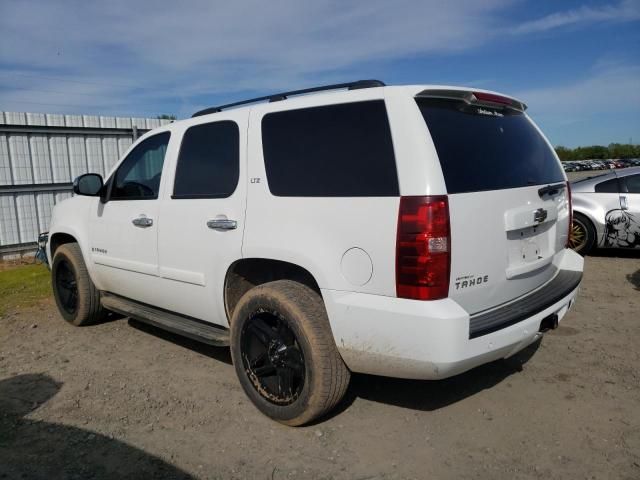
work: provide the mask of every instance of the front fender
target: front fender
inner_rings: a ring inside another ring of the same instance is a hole
[[[51,251],[52,241],[57,234],[63,234],[71,236],[76,240],[80,247],[82,252],[84,261],[91,274],[91,265],[89,251],[90,245],[87,226],[87,221],[88,211],[92,198],[76,196],[59,203],[54,207],[50,224],[49,233],[49,238],[46,248],[46,252],[50,262],[53,260]]]

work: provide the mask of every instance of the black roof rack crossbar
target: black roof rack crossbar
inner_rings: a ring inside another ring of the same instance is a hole
[[[284,100],[291,96],[300,95],[328,90],[343,89],[353,90],[360,89],[386,86],[381,80],[360,80],[352,82],[328,85],[292,91],[275,94],[236,102],[219,106],[207,108],[194,113],[192,117],[202,116],[207,114],[219,112],[225,109],[231,108],[253,103],[265,101],[274,102]]]

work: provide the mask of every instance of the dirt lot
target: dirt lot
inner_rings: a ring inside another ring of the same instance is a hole
[[[121,318],[85,329],[70,327],[59,317],[50,299],[32,307],[11,307],[0,319],[0,478],[203,478],[351,478],[360,479],[449,478],[640,479],[640,254],[587,257],[585,279],[577,306],[543,342],[512,358],[481,367],[456,378],[438,382],[403,381],[362,375],[355,376],[345,401],[331,417],[308,427],[294,429],[281,426],[262,416],[246,399],[235,377],[227,350],[203,346]]]

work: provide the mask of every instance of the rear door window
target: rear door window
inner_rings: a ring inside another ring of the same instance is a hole
[[[221,121],[189,127],[183,137],[177,163],[174,185],[173,199],[200,198],[223,198],[231,196],[236,188],[239,178],[239,129],[236,123],[232,121]]]
[[[398,196],[399,190],[394,153],[384,100],[376,100],[276,112],[265,115],[262,121],[262,134],[265,164],[269,189],[275,196],[329,197]]]
[[[417,99],[418,105],[427,125],[435,145],[442,168],[448,193],[458,193],[505,189],[564,182],[563,170],[553,151],[534,126],[523,113],[509,109],[495,109],[483,106],[469,105],[462,101],[443,99]]]

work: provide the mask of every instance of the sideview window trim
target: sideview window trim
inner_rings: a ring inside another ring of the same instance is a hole
[[[171,131],[166,131],[162,131],[148,137],[132,148],[128,155],[123,160],[105,183],[107,185],[107,189],[105,202],[115,201],[144,200],[157,200],[159,196],[160,187],[162,180],[162,170],[158,191],[155,196],[122,197],[112,198],[112,192],[116,177],[118,172],[129,156],[141,145],[151,139],[158,136],[167,134],[167,147],[171,137]]]

